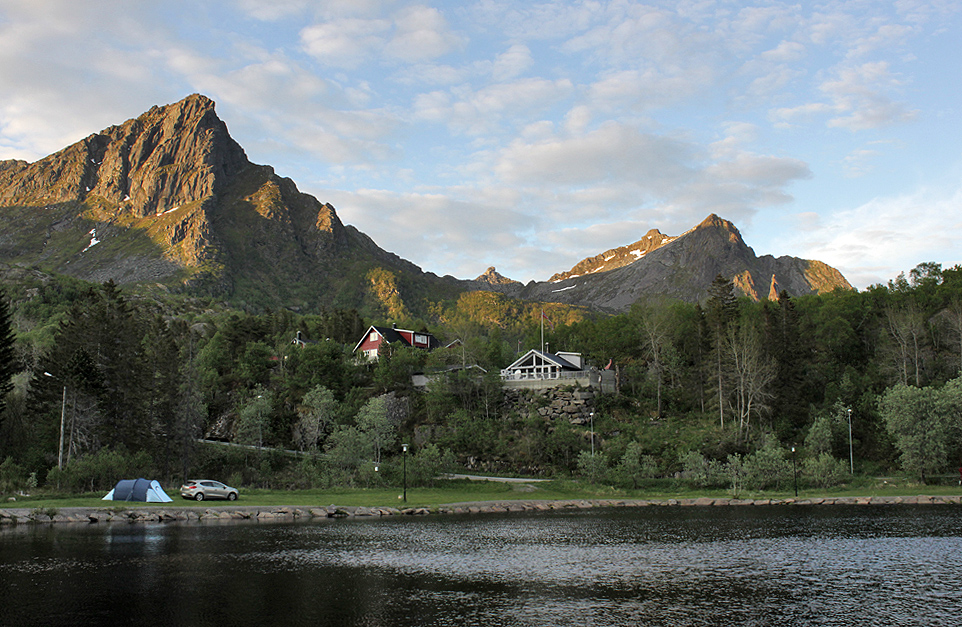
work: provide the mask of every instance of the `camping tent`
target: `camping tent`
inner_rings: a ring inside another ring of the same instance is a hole
[[[141,478],[134,480],[120,480],[115,486],[102,500],[128,501],[161,502],[171,502],[172,500],[164,491],[160,485],[156,480],[148,480]]]

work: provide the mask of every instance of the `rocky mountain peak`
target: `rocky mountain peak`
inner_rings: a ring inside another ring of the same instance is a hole
[[[720,217],[713,213],[708,216],[695,228],[718,227],[737,232],[738,231],[733,223]]]
[[[493,286],[501,286],[511,284],[519,284],[519,282],[509,278],[505,277],[496,271],[496,268],[493,266],[488,268],[485,272],[478,276],[475,281]]]
[[[589,274],[610,271],[634,263],[656,249],[675,239],[662,233],[657,229],[650,229],[641,239],[631,244],[617,248],[608,250],[598,255],[584,259],[576,264],[571,270],[553,275],[548,282],[556,282]]]
[[[137,217],[161,213],[190,202],[202,200],[218,192],[230,178],[249,164],[242,148],[229,136],[226,125],[216,116],[213,100],[195,93],[175,104],[153,107],[145,113],[118,126],[109,127],[35,163],[16,162],[0,170],[0,205],[21,205],[34,206],[85,200],[95,196],[116,204]]]

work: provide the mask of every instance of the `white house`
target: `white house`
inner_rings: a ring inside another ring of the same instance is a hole
[[[561,352],[554,354],[532,349],[506,368],[501,371],[503,381],[537,380],[575,378],[585,375],[581,353]]]

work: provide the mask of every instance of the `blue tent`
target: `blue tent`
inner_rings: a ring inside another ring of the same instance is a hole
[[[120,480],[115,486],[102,500],[128,501],[153,502],[171,502],[172,500],[164,491],[160,485],[156,480],[148,480],[141,478],[134,480]]]

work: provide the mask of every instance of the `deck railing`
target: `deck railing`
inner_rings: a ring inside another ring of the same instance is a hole
[[[588,371],[583,370],[581,371],[559,371],[538,373],[526,372],[517,372],[501,371],[501,377],[503,381],[541,380],[572,379],[584,378],[588,376]]]

